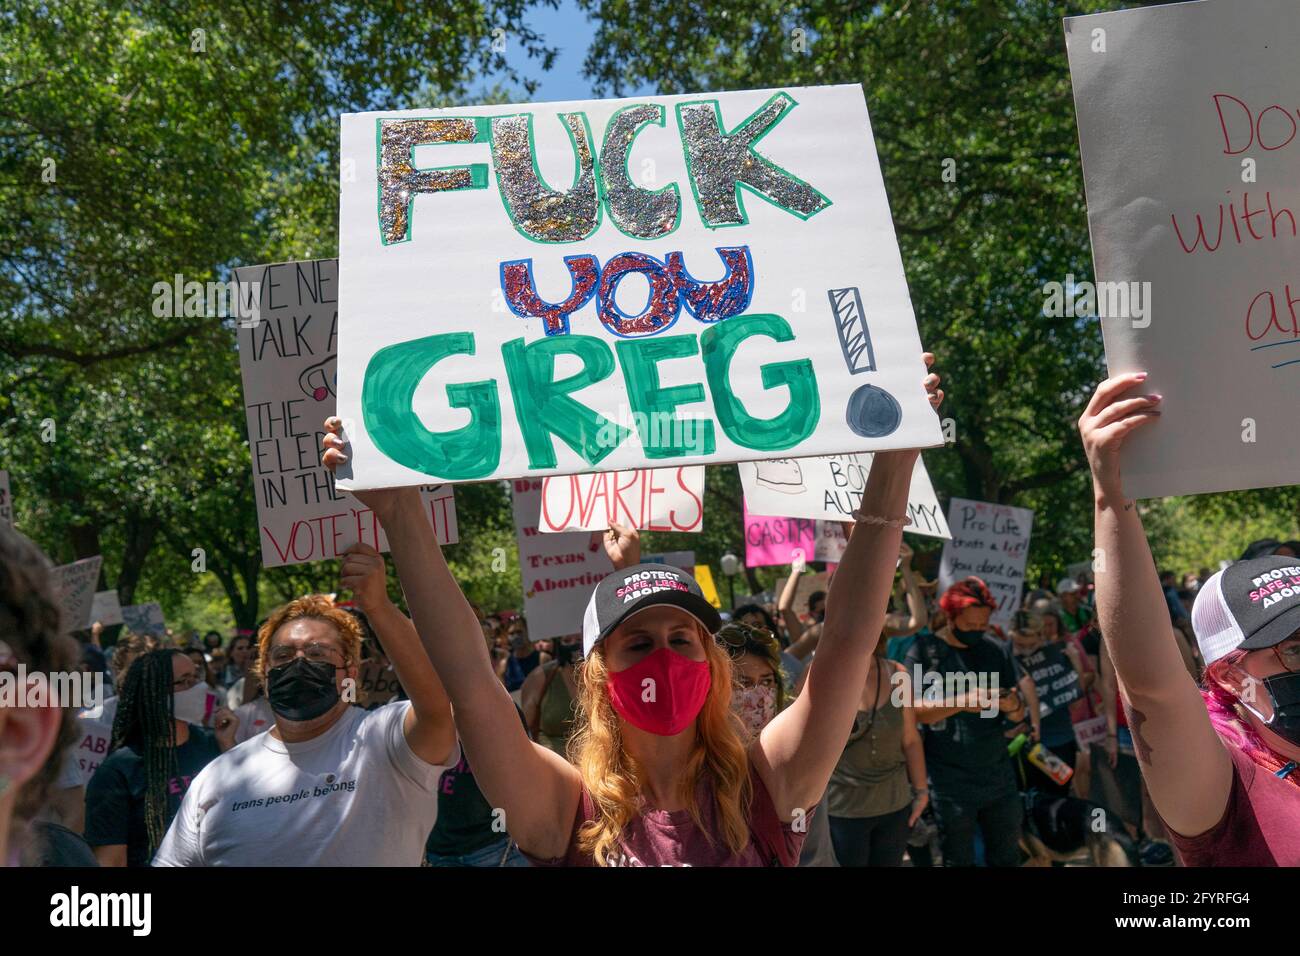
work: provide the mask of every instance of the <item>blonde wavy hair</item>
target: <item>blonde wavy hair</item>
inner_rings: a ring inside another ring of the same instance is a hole
[[[595,806],[595,816],[578,830],[578,848],[599,866],[607,866],[623,830],[640,812],[642,773],[634,758],[624,749],[620,731],[621,721],[611,703],[602,641],[580,666],[578,676],[578,716],[567,750]],[[736,855],[750,843],[748,812],[753,796],[749,773],[749,761],[739,722],[731,711],[732,671],[729,655],[702,626],[697,626],[710,670],[711,687],[696,721],[696,743],[679,777],[679,793],[697,826],[712,840],[715,836],[704,829],[696,788],[702,774],[710,777],[722,842]]]

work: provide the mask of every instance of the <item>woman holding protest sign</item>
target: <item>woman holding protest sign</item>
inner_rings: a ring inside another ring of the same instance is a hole
[[[557,865],[792,865],[797,859],[808,816],[822,795],[857,709],[871,654],[884,622],[917,450],[878,452],[856,516],[858,523],[836,575],[841,586],[830,594],[816,663],[800,697],[766,726],[755,741],[744,741],[730,711],[732,688],[730,659],[712,637],[722,622],[692,577],[668,565],[634,565],[636,554],[615,534],[605,544],[616,569],[594,589],[583,622],[584,661],[579,696],[579,726],[572,746],[576,765],[530,740],[492,669],[477,621],[442,555],[414,488],[355,492],[388,529],[390,547],[419,635],[452,701],[458,728],[485,797],[504,812],[506,825],[522,850],[539,863]],[[329,419],[323,441],[325,466],[347,462],[338,419]],[[924,380],[933,405],[941,401],[937,374]]]
[[[1202,690],[1187,673],[1172,633],[1169,612],[1135,502],[1123,495],[1119,452],[1128,435],[1159,416],[1162,395],[1138,393],[1146,373],[1127,373],[1101,382],[1078,423],[1094,480],[1096,545],[1106,562],[1097,564],[1097,609],[1142,773],[1153,801],[1185,865],[1300,865],[1300,729],[1300,566],[1294,557],[1271,555],[1240,561],[1213,575],[1198,591],[1191,619],[1206,666]]]

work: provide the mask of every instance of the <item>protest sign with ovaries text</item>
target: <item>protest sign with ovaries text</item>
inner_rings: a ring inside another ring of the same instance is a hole
[[[779,459],[743,463],[739,465],[746,506],[756,513],[842,522],[852,520],[852,512],[859,508],[873,457],[868,453],[797,459]],[[950,534],[923,460],[918,456],[913,472],[908,499],[908,515],[912,522],[904,531],[946,539]]]
[[[335,486],[334,477],[320,464],[324,420],[335,413],[338,260],[326,259],[247,267],[235,271],[240,306],[239,349],[263,566],[274,567],[339,557],[351,545],[360,541],[386,552],[388,541],[372,511]],[[422,487],[421,493],[431,522],[441,544],[458,541],[454,493],[449,485]]]
[[[69,632],[84,629],[90,626],[90,615],[94,600],[103,557],[98,555],[53,568],[51,573],[54,589],[58,597],[61,610],[63,632]]]
[[[1124,441],[1122,468],[1125,494],[1140,498],[1292,484],[1300,461],[1293,402],[1300,380],[1300,136],[1297,129],[1300,77],[1294,61],[1300,42],[1300,17],[1294,0],[1206,0],[1066,19],[1066,37],[1079,132],[1097,285],[1071,282],[1048,298],[1048,310],[1063,308],[1066,316],[1100,313],[1110,374],[1144,371],[1150,376],[1133,394],[1162,394],[1162,414]]]
[[[1026,509],[953,497],[949,504],[948,523],[953,537],[944,544],[938,586],[940,596],[954,582],[973,575],[984,581],[998,605],[992,616],[991,623],[1006,627],[1020,604],[1034,512]]]
[[[704,466],[684,467],[550,477],[543,479],[539,529],[545,533],[604,530],[615,524],[625,527],[660,532],[697,532],[703,529]]]
[[[339,473],[340,487],[356,488],[568,474],[942,444],[939,422],[925,395],[920,343],[860,85],[344,115],[341,124],[339,411],[349,428],[350,462]]]

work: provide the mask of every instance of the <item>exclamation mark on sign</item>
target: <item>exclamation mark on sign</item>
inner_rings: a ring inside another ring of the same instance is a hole
[[[876,361],[858,287],[828,290],[828,297],[846,364],[851,374],[857,374],[876,371]],[[895,431],[901,423],[902,411],[899,403],[887,390],[871,384],[863,384],[850,395],[846,413],[847,423],[856,434],[868,438],[881,438]]]

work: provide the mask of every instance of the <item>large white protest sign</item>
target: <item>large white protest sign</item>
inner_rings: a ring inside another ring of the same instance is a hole
[[[643,530],[667,532],[697,532],[703,529],[704,466],[683,467],[552,477],[543,479],[539,529],[545,533],[604,530],[614,524]]]
[[[852,513],[859,507],[873,456],[867,453],[796,459],[779,459],[739,464],[746,506],[756,514],[850,522]],[[909,488],[908,511],[912,522],[904,531],[947,539],[950,534],[923,460],[918,456]]]
[[[156,601],[143,604],[123,606],[121,610],[124,625],[130,632],[143,635],[152,635],[156,637],[164,637],[166,633],[165,618],[161,607]]]
[[[343,115],[341,122],[339,409],[349,428],[351,461],[339,487],[357,488],[608,471],[942,444],[939,421],[925,396],[921,350],[862,89],[854,85]]]
[[[61,609],[63,631],[68,632],[87,628],[91,623],[89,619],[102,563],[102,556],[97,555],[51,569],[51,575]]]
[[[1096,311],[1101,317],[1110,374],[1146,371],[1150,376],[1135,394],[1161,393],[1163,414],[1124,442],[1122,463],[1125,493],[1138,498],[1292,484],[1300,461],[1293,403],[1300,377],[1300,138],[1298,134],[1300,13],[1294,0],[1207,0],[1071,18],[1066,22],[1097,285],[1066,282],[1048,296],[1048,311],[1073,316]]]
[[[992,624],[1008,626],[1020,604],[1034,512],[1026,509],[953,497],[949,504],[948,521],[953,536],[944,544],[938,584],[940,594],[957,581],[968,576],[977,576],[986,583],[999,606],[992,616]]]
[[[337,260],[327,259],[248,267],[235,270],[239,301],[239,349],[263,566],[274,567],[338,557],[351,545],[360,541],[386,552],[387,539],[373,512],[336,487],[334,477],[319,463],[324,420],[335,413],[338,271]],[[449,484],[421,488],[431,524],[443,545],[458,541],[454,493]]]
[[[12,501],[9,474],[6,470],[0,470],[0,524],[12,527],[14,523]]]
[[[124,623],[117,589],[94,593],[92,605],[88,619],[90,624],[97,622],[105,626],[110,626]]]

